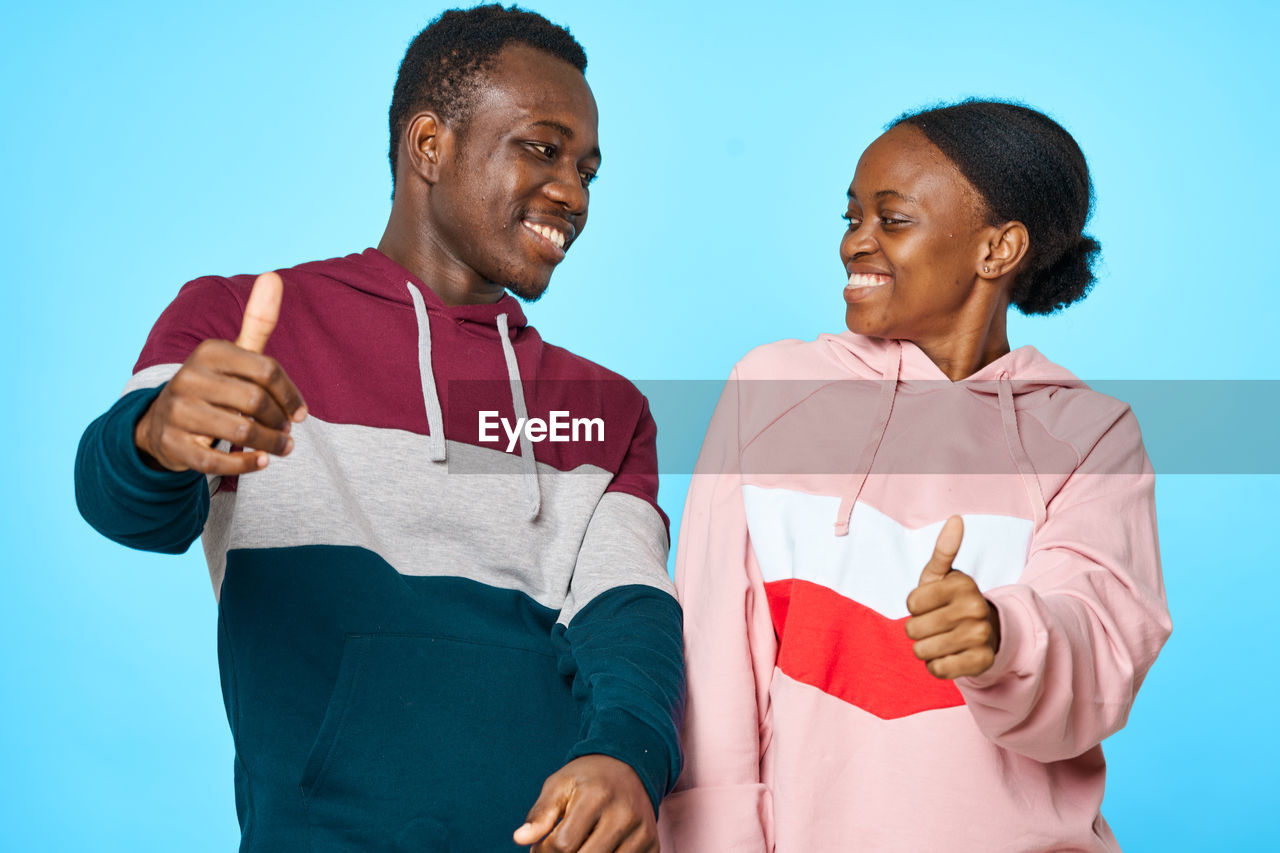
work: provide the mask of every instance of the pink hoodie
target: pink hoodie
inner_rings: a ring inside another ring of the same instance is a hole
[[[1126,405],[1096,392],[1028,346],[1009,353],[962,382],[951,383],[916,345],[843,334],[758,347],[735,367],[713,418],[686,503],[675,578],[684,612],[689,694],[684,733],[686,767],[677,789],[662,805],[660,827],[664,853],[878,851],[1111,851],[1119,848],[1100,811],[1106,774],[1100,742],[1123,726],[1139,686],[1171,630],[1159,565],[1152,474],[1135,418]],[[966,533],[954,567],[971,575],[999,612],[1003,640],[992,667],[979,677],[944,682],[929,675],[905,636],[906,598],[916,586],[945,518],[963,514]]]

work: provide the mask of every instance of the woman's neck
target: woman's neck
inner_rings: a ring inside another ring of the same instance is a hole
[[[990,305],[974,304],[963,309],[955,324],[945,334],[935,337],[923,338],[912,340],[952,382],[958,381],[972,375],[982,368],[1010,352],[1007,330],[1008,303],[1002,298]]]

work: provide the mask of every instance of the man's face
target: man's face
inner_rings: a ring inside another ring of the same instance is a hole
[[[425,214],[444,256],[449,257],[450,272],[467,284],[499,283],[524,300],[536,300],[546,290],[553,270],[586,225],[589,198],[588,187],[600,165],[597,104],[581,73],[560,58],[526,45],[514,44],[506,46],[483,77],[472,115],[455,139],[451,154],[442,161],[437,182],[430,189]]]

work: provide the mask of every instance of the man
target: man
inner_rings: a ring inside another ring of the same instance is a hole
[[[536,300],[586,224],[590,183],[600,163],[595,102],[583,76],[587,58],[569,33],[531,12],[488,6],[445,13],[414,39],[401,65],[390,113],[394,205],[379,248],[257,277],[203,278],[188,282],[154,327],[123,398],[85,432],[76,462],[77,498],[83,516],[106,536],[133,547],[181,553],[201,534],[219,602],[219,656],[228,715],[237,750],[235,777],[243,850],[501,850],[520,844],[539,850],[656,850],[655,809],[680,772],[676,731],[683,682],[679,613],[665,571],[667,520],[657,506],[655,428],[645,400],[629,382],[540,339],[510,294]]]

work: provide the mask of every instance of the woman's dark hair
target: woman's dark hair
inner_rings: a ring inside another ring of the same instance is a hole
[[[1029,253],[1010,294],[1010,302],[1025,314],[1050,314],[1083,298],[1094,284],[1093,264],[1101,245],[1082,231],[1093,209],[1093,191],[1084,155],[1071,135],[1048,116],[1020,104],[996,101],[968,100],[954,104],[907,113],[894,120],[889,127],[905,124],[917,128],[952,161],[984,200],[991,225],[1017,220],[1027,227],[1030,238]]]

